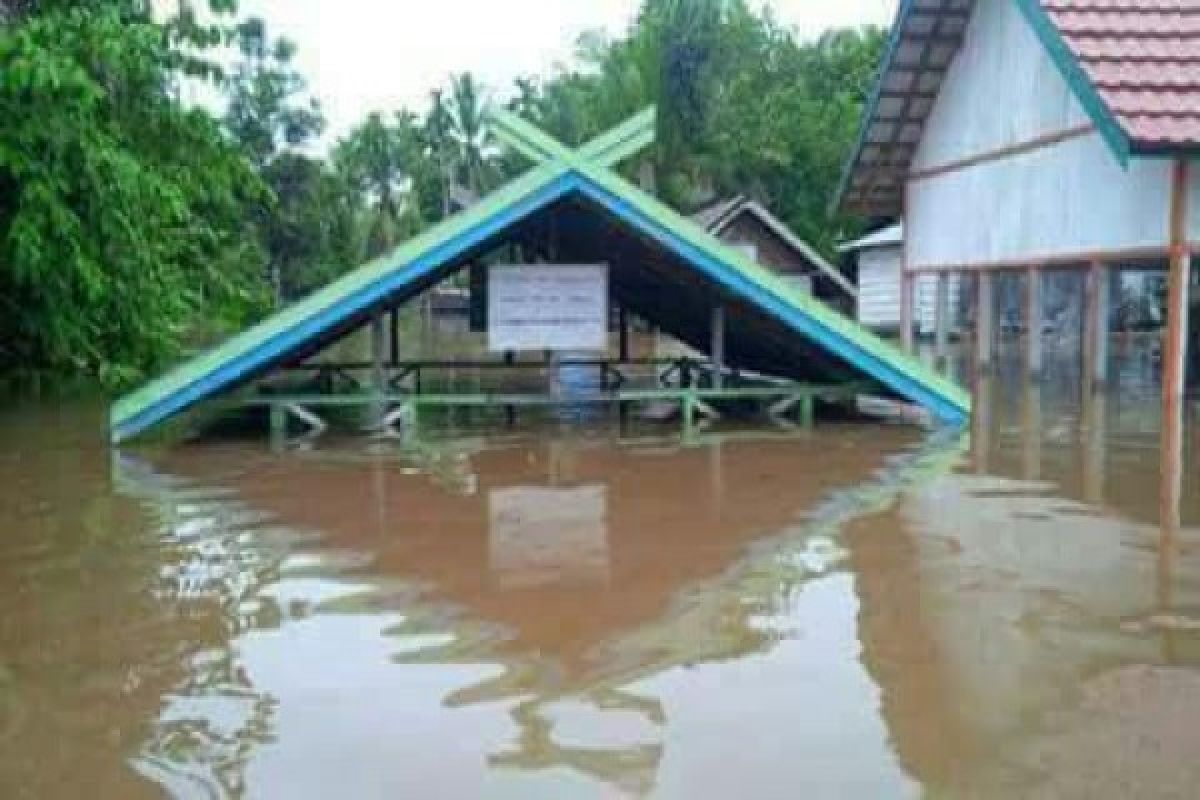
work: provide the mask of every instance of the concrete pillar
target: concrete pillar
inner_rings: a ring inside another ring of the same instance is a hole
[[[989,271],[980,271],[976,278],[975,364],[977,374],[984,375],[991,373],[993,363],[994,339],[994,277]]]
[[[711,333],[712,337],[711,352],[713,374],[712,381],[714,388],[724,388],[724,375],[726,356],[726,315],[724,306],[718,305],[713,308],[712,313]]]
[[[1084,381],[1086,391],[1095,391],[1103,387],[1107,381],[1109,329],[1109,317],[1111,277],[1107,265],[1100,262],[1094,262],[1089,267],[1087,276],[1085,318],[1085,370]]]
[[[947,272],[939,272],[937,276],[936,293],[935,324],[935,364],[938,369],[944,369],[948,361],[948,340],[951,311],[950,306],[950,284],[951,274]]]
[[[1025,364],[1027,375],[1034,381],[1040,380],[1043,372],[1043,334],[1044,320],[1042,284],[1043,280],[1042,270],[1035,265],[1027,270],[1024,314],[1026,323]]]
[[[906,270],[902,266],[900,284],[900,338],[903,351],[910,354],[914,352],[914,290],[915,278],[914,274]]]

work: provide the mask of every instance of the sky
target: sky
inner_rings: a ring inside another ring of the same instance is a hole
[[[241,0],[240,10],[265,18],[273,35],[284,36],[298,44],[297,67],[308,78],[310,91],[320,100],[333,137],[343,134],[372,110],[423,109],[431,90],[445,84],[452,72],[473,71],[496,93],[504,93],[517,76],[546,74],[571,58],[574,41],[585,31],[603,29],[617,35],[627,28],[639,0],[432,0]],[[891,21],[898,0],[765,0],[780,21],[793,28],[803,37],[812,37],[829,27],[872,23],[886,25]]]

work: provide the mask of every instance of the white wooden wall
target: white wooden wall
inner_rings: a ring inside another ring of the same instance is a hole
[[[858,275],[859,289],[857,317],[860,323],[871,329],[889,331],[898,329],[900,324],[902,246],[868,248],[858,253]],[[914,289],[914,319],[920,333],[927,335],[934,333],[936,321],[936,275],[921,275],[917,280]],[[960,289],[960,278],[953,276],[950,283],[950,304],[952,310],[957,307],[957,300]]]
[[[867,327],[874,329],[892,329],[898,327],[900,314],[900,274],[902,258],[902,247],[869,248],[858,254],[858,320]]]
[[[910,268],[980,265],[1166,245],[1169,201],[1169,161],[1144,158],[1122,168],[1097,132],[1029,152],[911,182],[906,213]],[[929,120],[914,163],[919,172],[1086,124],[1090,121],[1012,0],[979,0],[960,54],[952,65]],[[1193,231],[1200,232],[1200,174],[1193,176]]]

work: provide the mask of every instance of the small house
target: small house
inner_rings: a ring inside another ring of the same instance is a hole
[[[898,223],[884,228],[842,245],[837,249],[853,264],[852,269],[857,278],[858,297],[856,318],[864,326],[881,333],[897,333],[901,323],[901,270],[903,258],[903,225]],[[934,275],[922,275],[915,280],[914,321],[919,333],[928,337],[935,332],[937,308],[937,281]],[[956,326],[960,292],[960,281],[956,275],[949,284],[948,311],[951,315],[950,326]]]
[[[852,282],[764,206],[743,196],[737,196],[708,207],[694,215],[693,219],[712,235],[741,251],[761,265],[784,277],[787,281],[844,313],[850,314],[854,308],[857,291]]]

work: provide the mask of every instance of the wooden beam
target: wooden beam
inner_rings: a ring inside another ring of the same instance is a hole
[[[1026,325],[1025,356],[1025,365],[1026,373],[1032,381],[1038,381],[1042,378],[1043,364],[1043,334],[1044,320],[1042,283],[1043,279],[1042,270],[1036,266],[1030,266],[1026,272],[1024,320]]]

